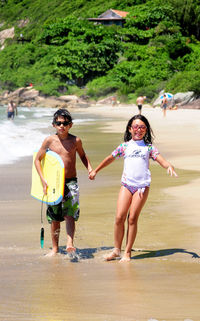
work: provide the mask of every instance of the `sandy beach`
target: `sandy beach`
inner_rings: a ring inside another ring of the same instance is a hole
[[[141,113],[148,118],[156,137],[155,143],[162,155],[174,165],[179,176],[177,179],[169,177],[163,168],[151,161],[152,184],[149,198],[141,214],[138,234],[134,246],[130,263],[104,262],[104,256],[113,248],[113,225],[123,163],[122,161],[116,161],[97,176],[94,182],[88,180],[86,171],[78,160],[77,166],[81,195],[81,214],[76,230],[77,259],[72,260],[62,252],[65,246],[65,230],[63,224],[60,239],[60,254],[52,258],[45,257],[51,247],[50,231],[49,226],[45,220],[45,247],[41,249],[39,243],[41,204],[30,197],[32,159],[28,157],[13,164],[0,166],[1,191],[0,196],[1,211],[0,256],[1,261],[0,274],[1,289],[0,302],[0,321],[30,320],[39,321],[165,321],[200,321],[200,275],[200,213],[199,208],[200,180],[199,173],[200,155],[198,147],[200,116],[199,110],[169,110],[165,119],[161,110],[145,105]],[[72,132],[81,137],[86,151],[94,167],[116,147],[121,143],[127,122],[137,111],[136,105],[120,105],[115,107],[105,106],[95,106],[84,109],[80,108],[79,112],[98,116],[102,119],[93,123],[87,123],[82,126],[74,125]]]

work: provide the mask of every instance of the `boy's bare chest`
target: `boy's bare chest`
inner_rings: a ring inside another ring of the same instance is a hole
[[[55,152],[61,156],[67,157],[72,157],[76,152],[76,145],[75,140],[65,140],[61,141],[58,139],[54,139],[51,144],[50,147],[51,150]]]

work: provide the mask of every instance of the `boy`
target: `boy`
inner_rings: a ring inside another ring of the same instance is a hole
[[[66,224],[67,238],[67,243],[66,250],[69,252],[75,252],[75,248],[73,244],[75,229],[75,221],[77,221],[79,217],[79,190],[77,182],[76,163],[76,152],[78,153],[81,160],[89,174],[92,170],[90,162],[82,146],[81,139],[73,135],[69,134],[69,131],[72,126],[72,118],[69,112],[65,109],[60,109],[55,112],[52,123],[54,128],[56,129],[56,134],[47,137],[44,141],[36,156],[35,165],[41,179],[43,186],[44,194],[47,193],[48,184],[42,172],[41,165],[41,161],[48,149],[53,151],[60,155],[64,163],[65,169],[65,189],[63,201],[57,205],[47,207],[47,217],[48,221],[51,225],[52,249],[48,256],[54,255],[60,251],[58,246],[59,242],[60,222],[65,220]]]

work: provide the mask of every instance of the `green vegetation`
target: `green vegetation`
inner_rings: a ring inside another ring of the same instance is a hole
[[[200,11],[199,0],[167,0],[163,3],[159,0],[109,0],[105,2],[101,0],[50,0],[46,1],[34,0],[0,0],[0,31],[15,26],[15,38],[6,40],[4,49],[0,51],[0,90],[12,90],[32,83],[43,95],[56,95],[73,93],[89,95],[93,100],[114,93],[122,100],[131,101],[138,95],[146,95],[150,101],[162,89],[173,92],[191,90],[200,95]],[[129,12],[124,27],[96,25],[87,21],[88,17],[96,17],[110,8]]]

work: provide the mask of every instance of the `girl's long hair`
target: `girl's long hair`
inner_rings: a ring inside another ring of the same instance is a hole
[[[124,134],[124,141],[126,142],[132,139],[132,135],[131,134],[129,131],[133,121],[137,119],[141,120],[146,125],[147,129],[146,133],[143,139],[146,145],[151,144],[152,144],[154,137],[155,137],[152,129],[151,128],[149,123],[146,117],[142,115],[139,114],[134,116],[128,121],[126,128],[126,130]]]

